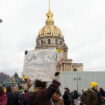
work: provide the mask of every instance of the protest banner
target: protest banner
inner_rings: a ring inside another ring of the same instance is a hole
[[[32,80],[38,79],[44,81],[52,81],[54,74],[56,71],[56,65],[58,60],[60,59],[61,53],[56,51],[56,49],[39,49],[37,50],[27,51],[25,54],[24,67],[23,74],[30,78]]]

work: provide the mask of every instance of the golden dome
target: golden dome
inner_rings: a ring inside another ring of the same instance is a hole
[[[62,35],[61,31],[58,27],[54,25],[53,14],[50,9],[50,2],[49,5],[49,9],[47,15],[46,13],[47,18],[46,21],[46,25],[40,30],[38,36],[39,34],[39,37],[51,36],[55,36],[62,37]]]
[[[62,37],[62,34],[59,28],[54,25],[46,25],[39,31],[39,35],[40,37],[51,36],[57,36]]]

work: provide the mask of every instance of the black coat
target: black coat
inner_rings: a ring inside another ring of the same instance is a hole
[[[100,95],[104,97],[105,97],[105,91],[103,89],[101,92],[100,90]]]
[[[5,93],[7,94],[7,105],[15,105],[14,98],[14,97],[13,93],[9,92]]]
[[[65,92],[63,96],[64,101],[64,105],[71,105],[71,104],[73,101],[72,96],[69,92]]]
[[[19,92],[15,92],[13,93],[14,101],[14,105],[21,105],[20,100],[20,93]]]
[[[79,95],[77,91],[74,91],[73,94],[73,99],[78,99],[79,97]]]

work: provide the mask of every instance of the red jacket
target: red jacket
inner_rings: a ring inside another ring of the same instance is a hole
[[[0,94],[0,105],[7,105],[7,95],[5,94]]]

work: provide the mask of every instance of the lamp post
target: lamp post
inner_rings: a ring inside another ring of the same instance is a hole
[[[79,88],[79,86],[78,82],[82,79],[79,77],[74,77],[75,82],[76,80],[77,86],[77,92]]]

